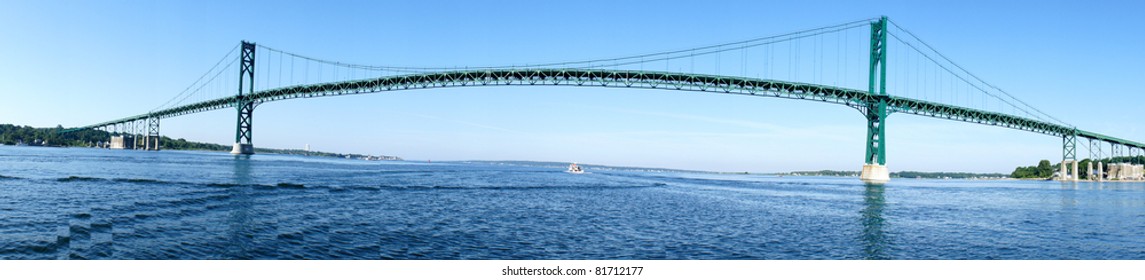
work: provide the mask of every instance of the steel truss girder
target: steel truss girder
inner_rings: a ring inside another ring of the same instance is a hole
[[[899,112],[945,119],[1004,127],[1050,135],[1059,137],[1071,132],[1073,128],[1017,116],[894,96],[877,96],[864,91],[819,85],[750,78],[710,76],[668,72],[579,69],[490,69],[480,70],[423,73],[330,83],[284,87],[260,91],[243,96],[257,103],[290,99],[361,94],[392,91],[453,87],[484,86],[594,86],[708,92],[818,101],[849,106],[864,111],[868,105],[886,99],[888,114]],[[81,129],[125,122],[146,117],[150,115],[162,118],[172,117],[238,106],[241,102],[238,95],[201,102],[79,128]],[[1087,138],[1114,141],[1128,141],[1079,130],[1078,135]]]
[[[825,86],[746,78],[737,78],[671,73],[574,69],[534,69],[530,70],[488,70],[480,72],[453,72],[416,74],[356,81],[287,87],[261,91],[253,94],[252,98],[264,102],[298,98],[307,98],[417,89],[474,86],[544,85],[565,86],[592,86],[636,88],[710,92],[793,99],[810,100],[845,105],[864,111],[869,104],[875,104],[885,99],[888,113],[901,112],[946,119],[999,126],[1059,136],[1064,134],[1072,128],[1021,117],[893,96],[882,97],[855,90]],[[201,110],[216,106],[219,101],[196,106],[189,106],[172,111]]]
[[[452,87],[481,86],[596,86],[710,92],[809,100],[840,104],[861,108],[868,100],[867,94],[861,91],[832,87],[757,79],[659,72],[574,69],[505,69],[499,70],[465,71],[430,73],[384,77],[373,79],[280,88],[257,92],[252,95],[253,99],[266,102],[288,99],[333,96],[389,91]]]
[[[123,123],[151,117],[166,118],[226,108],[240,108],[249,101],[255,105],[265,102],[289,99],[360,94],[391,91],[455,87],[481,86],[593,86],[707,92],[817,101],[848,106],[865,113],[869,105],[885,100],[888,115],[897,112],[1003,127],[1061,137],[1074,132],[1074,128],[1017,116],[894,96],[878,96],[865,91],[820,85],[750,78],[649,71],[582,69],[539,69],[491,69],[422,73],[338,82],[275,88],[237,96],[225,97],[67,130],[63,132],[102,127],[110,127],[118,131]],[[1145,144],[1076,129],[1077,136],[1145,149]],[[248,86],[253,91],[253,73],[245,75],[252,80]]]
[[[999,113],[989,112],[974,109],[900,97],[889,97],[888,108],[891,112],[900,112],[933,117],[1009,128],[1056,136],[1062,136],[1073,133],[1073,128],[1026,118]]]

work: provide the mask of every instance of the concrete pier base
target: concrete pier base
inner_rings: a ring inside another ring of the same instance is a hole
[[[889,182],[889,171],[886,166],[877,164],[865,164],[862,169],[860,176],[860,180],[868,184],[881,185]]]
[[[1097,170],[1096,172],[1098,181],[1103,181],[1104,179],[1104,167],[1103,162],[1098,161],[1097,164]]]
[[[1072,181],[1077,182],[1079,181],[1078,165],[1078,161],[1074,160],[1070,162],[1072,163]]]
[[[1063,181],[1065,181],[1068,175],[1067,170],[1067,165],[1068,161],[1064,160],[1060,163],[1060,170],[1058,180]]]
[[[117,149],[130,150],[135,149],[135,143],[134,136],[130,135],[123,135],[119,136],[112,136],[109,142],[109,149]]]
[[[1079,181],[1078,166],[1078,161],[1074,160],[1063,160],[1060,165],[1059,180],[1064,181],[1073,181],[1075,182]],[[1067,170],[1067,165],[1073,166]],[[1072,173],[1067,173],[1068,171],[1072,171]]]
[[[1096,180],[1095,177],[1095,171],[1093,168],[1093,162],[1091,161],[1092,162],[1087,162],[1086,170],[1088,170],[1087,175],[1087,180]]]
[[[245,144],[235,143],[232,149],[231,154],[237,154],[250,155],[254,154],[254,149],[252,144]]]

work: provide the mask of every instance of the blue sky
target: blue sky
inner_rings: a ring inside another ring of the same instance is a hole
[[[827,2],[613,1],[540,2],[532,1],[392,1],[2,1],[0,13],[0,122],[37,126],[79,126],[146,112],[183,90],[242,39],[305,55],[360,64],[444,67],[521,64],[617,57],[731,42],[886,15],[970,71],[1045,112],[1081,128],[1131,140],[1145,141],[1140,124],[1145,78],[1145,19],[1135,13],[1145,10],[1143,2],[1037,1],[996,3],[992,1]],[[405,91],[343,97],[290,100],[263,104],[255,112],[254,144],[259,147],[300,148],[307,144],[324,151],[395,155],[415,160],[539,160],[711,170],[765,172],[819,169],[859,170],[864,152],[865,119],[852,108],[824,103],[672,91],[565,87],[488,87]],[[896,113],[888,119],[888,166],[893,170],[1003,172],[1044,159],[1061,159],[1061,139],[1032,133]],[[234,141],[234,110],[220,110],[163,120],[162,133],[177,138],[226,144]],[[865,65],[857,65],[851,79],[865,79]],[[849,40],[862,53],[862,37]]]

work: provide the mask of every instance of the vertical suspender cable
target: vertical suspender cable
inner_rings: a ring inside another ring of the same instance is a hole
[[[281,87],[283,83],[282,82],[282,72],[284,67],[283,66],[283,57],[281,52],[278,52],[279,56],[278,75],[278,86]]]

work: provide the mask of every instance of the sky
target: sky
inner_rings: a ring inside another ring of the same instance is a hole
[[[1080,128],[1125,139],[1145,141],[1141,122],[1145,75],[1145,19],[1135,13],[1145,9],[1142,1],[671,1],[1,1],[0,6],[0,122],[44,127],[85,125],[147,112],[185,89],[242,39],[313,57],[361,64],[439,67],[524,64],[606,58],[690,48],[774,35],[885,15],[978,76],[1035,107]],[[254,114],[253,143],[260,148],[310,148],[333,152],[395,155],[411,160],[532,160],[721,171],[775,172],[801,170],[858,170],[863,163],[865,119],[852,108],[818,102],[659,90],[564,87],[485,87],[432,89],[280,101],[259,105]],[[888,167],[893,171],[956,171],[1009,173],[1016,166],[1061,159],[1061,139],[1023,131],[895,113],[887,121]],[[165,136],[230,145],[234,138],[235,110],[226,109],[165,119],[160,130]],[[855,66],[852,78],[865,79],[865,63]],[[862,46],[863,29],[851,40]]]

